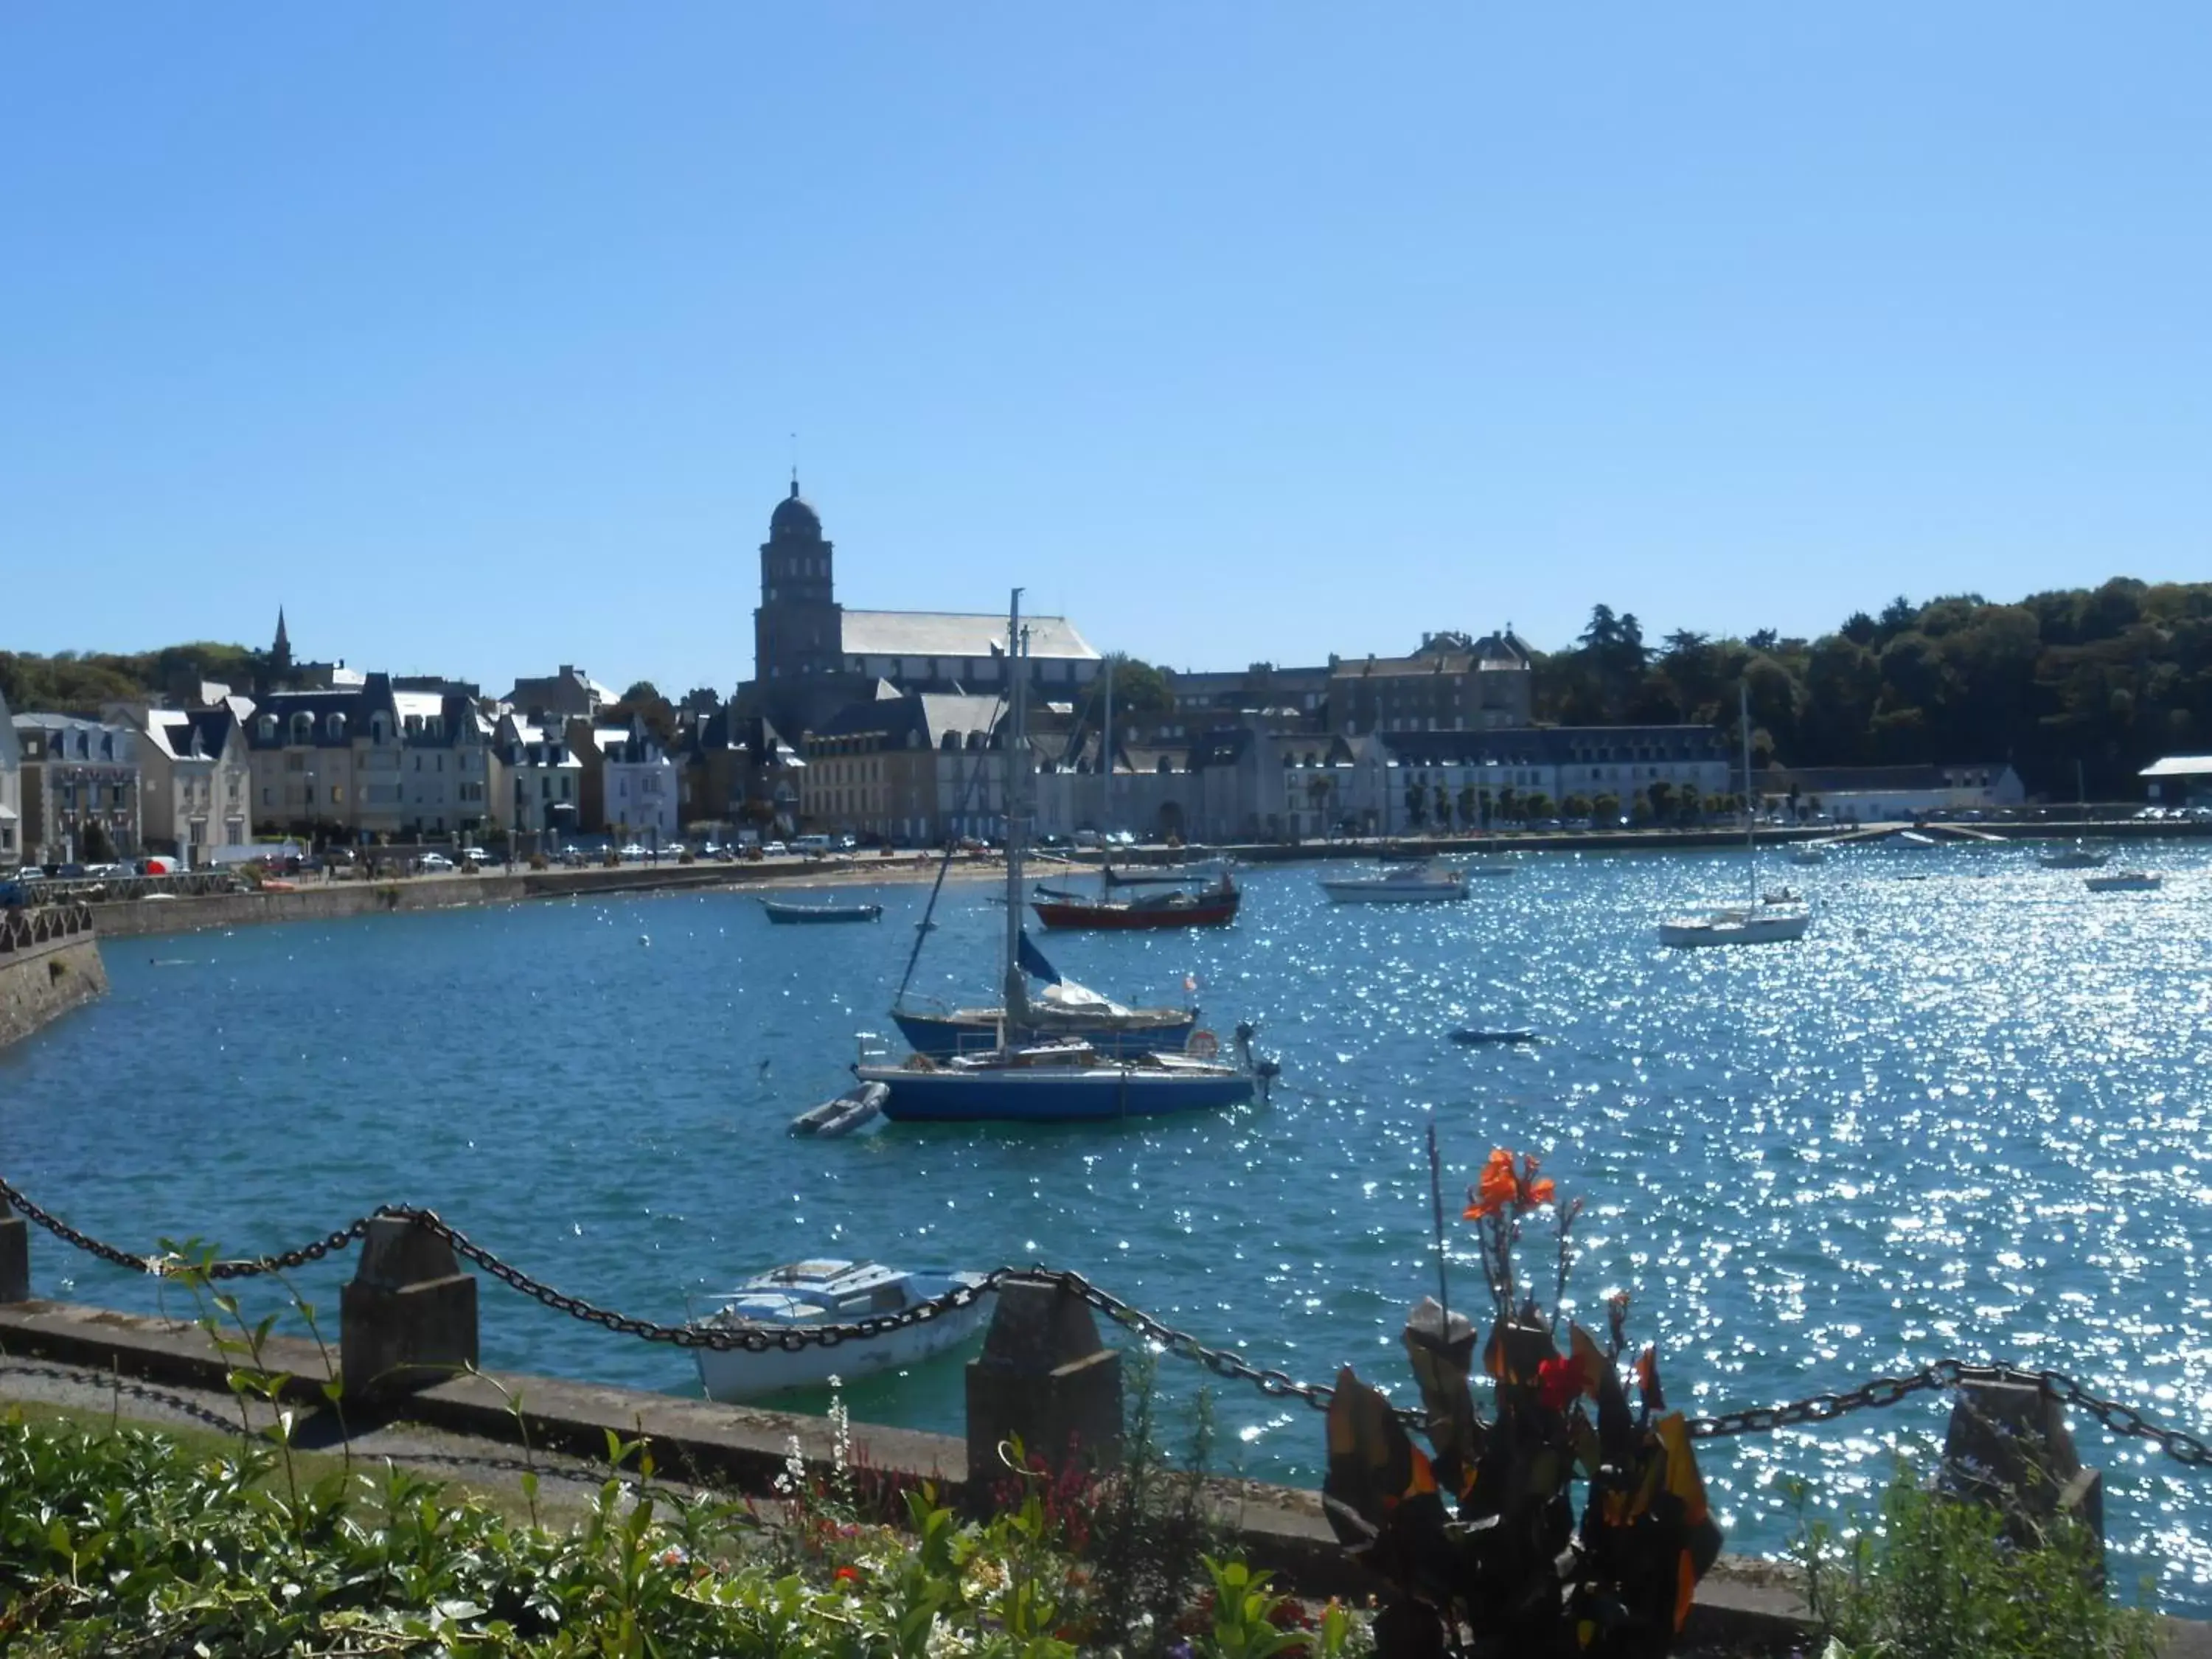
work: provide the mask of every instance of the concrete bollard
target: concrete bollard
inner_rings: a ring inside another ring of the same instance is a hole
[[[29,1274],[27,1222],[19,1218],[0,1216],[0,1304],[31,1300]]]
[[[966,1367],[966,1397],[969,1491],[971,1503],[981,1509],[1012,1474],[1000,1453],[1000,1444],[1018,1437],[1025,1455],[1041,1455],[1054,1472],[1064,1467],[1071,1454],[1096,1462],[1110,1459],[1119,1449],[1122,1422],[1121,1355],[1102,1344],[1089,1305],[1054,1279],[1015,1275],[1000,1281],[983,1352]]]
[[[2043,1524],[2058,1516],[2082,1525],[2093,1540],[2100,1577],[2104,1541],[2101,1472],[2082,1467],[2059,1401],[2033,1381],[1971,1381],[1962,1384],[1948,1426],[1944,1455],[1945,1489],[1998,1508],[2006,1517],[2008,1534],[2022,1546],[2033,1546]]]
[[[477,1285],[474,1278],[462,1272],[447,1240],[403,1218],[380,1217],[370,1221],[353,1279],[343,1286],[341,1302],[341,1364],[349,1401],[385,1399],[447,1380],[459,1366],[475,1364],[478,1353]]]

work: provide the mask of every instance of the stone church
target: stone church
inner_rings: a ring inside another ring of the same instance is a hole
[[[848,704],[915,693],[998,694],[1006,686],[1006,619],[1003,611],[976,613],[857,611],[836,600],[833,544],[825,538],[819,514],[801,495],[795,473],[789,495],[772,511],[767,541],[761,544],[761,601],[755,612],[755,677],[738,688],[738,705],[765,718],[790,738],[824,728]],[[1046,702],[1069,702],[1102,671],[1101,657],[1065,617],[1027,616],[1032,684]]]

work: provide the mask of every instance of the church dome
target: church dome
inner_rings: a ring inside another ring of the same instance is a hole
[[[771,515],[769,532],[772,538],[799,538],[818,540],[822,532],[821,522],[814,508],[800,496],[798,481],[794,475],[789,495],[777,504]]]

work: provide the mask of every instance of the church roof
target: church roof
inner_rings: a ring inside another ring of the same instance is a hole
[[[845,611],[842,614],[842,653],[847,656],[887,656],[987,659],[1004,653],[1006,627],[1004,615],[912,611]],[[1064,617],[1035,616],[1024,617],[1032,658],[1097,661],[1100,654]]]

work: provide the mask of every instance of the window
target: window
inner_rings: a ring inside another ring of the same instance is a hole
[[[257,729],[259,740],[265,743],[274,742],[276,735],[276,722],[273,715],[264,715],[257,721]],[[27,752],[30,757],[36,758],[36,746],[34,743]]]
[[[343,714],[333,712],[327,718],[325,724],[326,733],[332,741],[343,740],[345,734],[346,722]]]

